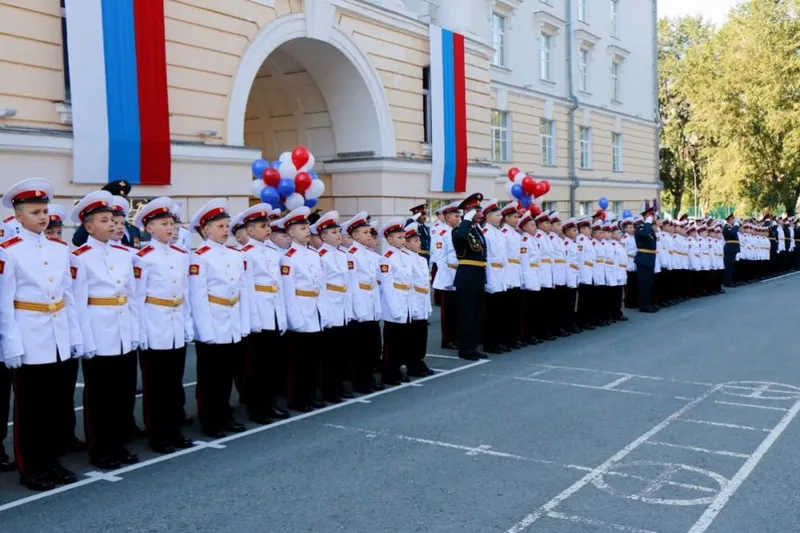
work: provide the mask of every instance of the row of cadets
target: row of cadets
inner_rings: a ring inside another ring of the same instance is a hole
[[[424,360],[427,351],[428,329],[428,320],[432,311],[430,292],[430,279],[428,258],[422,255],[422,237],[419,231],[420,226],[416,221],[405,225],[405,251],[408,255],[412,266],[411,321],[410,341],[407,347],[408,351],[405,360],[407,375],[411,377],[427,377],[434,373],[427,365]]]
[[[326,308],[323,325],[323,340],[326,350],[322,363],[322,381],[320,385],[324,401],[339,404],[345,397],[349,398],[353,395],[344,389],[343,382],[347,379],[346,372],[349,363],[348,356],[351,340],[348,335],[348,323],[351,319],[352,309],[350,294],[348,290],[348,270],[347,253],[339,248],[342,243],[342,236],[338,211],[331,211],[319,217],[311,227],[311,233],[319,238],[318,254],[320,258],[324,283],[324,287],[320,296]]]
[[[74,207],[71,217],[74,223],[82,224],[87,233],[86,243],[72,252],[71,266],[75,306],[83,342],[84,406],[84,421],[90,462],[102,469],[116,469],[122,464],[135,464],[139,459],[123,446],[130,438],[132,405],[136,391],[136,362],[135,353],[139,346],[141,332],[139,320],[139,310],[135,300],[134,255],[128,248],[116,243],[117,225],[114,220],[114,197],[107,191],[95,191],[87,195]]]
[[[139,362],[142,375],[144,417],[150,448],[159,453],[169,453],[194,446],[192,441],[183,435],[181,427],[184,416],[184,396],[183,381],[187,344],[194,341],[194,328],[189,300],[189,254],[181,247],[171,244],[177,228],[173,211],[173,201],[168,197],[158,197],[142,207],[136,215],[133,225],[151,235],[150,241],[135,254],[134,265],[137,304],[140,310]]]
[[[459,307],[458,296],[454,282],[458,265],[458,259],[453,245],[452,232],[462,221],[462,214],[459,208],[461,202],[455,201],[441,208],[443,220],[436,237],[431,257],[436,266],[436,271],[433,280],[433,288],[441,294],[440,310],[441,316],[441,348],[446,349],[458,349],[458,323]]]
[[[534,218],[537,229],[534,236],[537,243],[541,258],[539,266],[539,278],[541,289],[541,294],[538,300],[545,306],[554,300],[553,265],[553,255],[549,237],[551,227],[549,211],[544,211]],[[540,316],[536,337],[542,340],[555,340],[555,330],[554,323],[549,313],[542,313]]]
[[[596,326],[607,326],[612,322],[608,312],[609,306],[604,304],[608,297],[608,284],[606,262],[609,258],[609,251],[606,245],[605,223],[602,216],[596,216],[591,224],[592,242],[594,253],[592,272],[593,285],[591,301],[591,314],[589,318],[589,325]]]
[[[539,313],[542,308],[541,294],[540,269],[541,255],[540,246],[535,236],[537,229],[532,213],[526,209],[520,216],[516,227],[521,234],[520,244],[523,302],[521,337],[521,342],[528,345],[540,344],[542,340],[538,338],[539,332]]]
[[[360,212],[344,224],[345,231],[352,239],[352,245],[348,250],[347,258],[348,264],[348,289],[352,304],[352,320],[349,327],[352,343],[351,381],[356,392],[367,393],[380,389],[381,385],[375,382],[373,374],[380,362],[382,347],[380,324],[381,316],[381,302],[378,288],[379,256],[369,248],[372,240],[370,223],[366,212]]]
[[[222,199],[213,199],[200,208],[192,219],[191,226],[203,237],[203,244],[192,254],[189,269],[189,296],[192,313],[197,361],[197,383],[196,392],[200,425],[203,433],[212,438],[222,438],[229,432],[241,432],[246,428],[235,420],[229,403],[233,382],[235,364],[243,352],[242,340],[251,330],[260,331],[260,324],[251,324],[248,287],[244,260],[240,252],[227,247],[230,218],[227,202]]]
[[[503,321],[506,317],[497,310],[504,309],[504,300],[506,288],[505,266],[508,258],[507,247],[507,241],[501,230],[502,216],[498,200],[490,199],[481,210],[481,217],[485,222],[482,231],[486,244],[487,257],[484,302],[484,322],[485,326],[483,346],[485,352],[491,354],[497,354],[511,351],[511,348],[504,345],[504,330]]]
[[[0,390],[6,404],[8,397],[7,382],[10,373],[14,391],[14,446],[21,483],[33,490],[49,490],[60,484],[75,482],[76,476],[61,465],[59,458],[64,452],[65,412],[72,404],[69,370],[66,363],[84,352],[84,343],[72,291],[69,248],[62,242],[48,239],[44,233],[49,224],[47,205],[53,194],[52,183],[40,178],[33,178],[14,184],[1,199],[5,207],[14,209],[15,220],[19,222],[19,233],[4,241],[0,247],[0,329],[4,369],[0,374],[3,384]],[[3,453],[3,469],[13,468],[13,462]]]
[[[768,234],[768,229],[760,224],[756,224],[753,220],[748,220],[742,226],[739,234],[740,250],[736,257],[736,264],[734,270],[734,276],[735,284],[744,284],[765,279],[769,275],[770,265],[770,252],[771,244]]]
[[[549,213],[550,229],[547,241],[552,259],[552,272],[554,289],[553,298],[550,303],[554,312],[550,314],[551,326],[556,335],[562,337],[569,335],[565,321],[565,309],[568,305],[567,276],[567,262],[562,230],[560,215],[556,210]]]

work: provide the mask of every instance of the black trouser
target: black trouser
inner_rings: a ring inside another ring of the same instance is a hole
[[[14,448],[20,474],[25,477],[45,473],[57,462],[62,450],[61,440],[63,428],[61,419],[64,412],[63,404],[67,401],[67,391],[65,385],[63,361],[39,365],[23,365],[13,371],[14,407]],[[8,413],[7,404],[4,412]]]
[[[537,318],[537,312],[539,308],[539,303],[540,291],[524,290],[523,295],[522,328],[522,340],[529,343],[538,338],[540,333],[538,329]]]
[[[407,372],[409,376],[416,376],[428,371],[428,366],[424,361],[427,351],[428,327],[427,320],[412,320],[409,331],[409,336],[408,355],[406,359]]]
[[[737,253],[733,251],[725,251],[724,254],[724,286],[731,286],[734,282],[736,258]]]
[[[519,312],[522,308],[522,289],[517,287],[507,289],[504,293],[503,307],[495,310],[503,330],[501,344],[508,346],[513,346],[518,343],[521,332],[521,313]]]
[[[351,321],[348,326],[351,345],[351,378],[354,389],[359,392],[366,392],[373,385],[375,367],[380,358],[382,348],[380,326],[377,321]]]
[[[545,288],[543,287],[541,291],[541,298],[540,303],[543,311],[540,316],[540,322],[541,326],[542,338],[552,337],[557,329],[555,317],[554,313],[549,311],[554,308],[557,302],[556,290],[553,288]]]
[[[345,379],[349,341],[348,337],[349,329],[345,326],[336,326],[324,330],[322,336],[324,351],[322,355],[322,377],[320,385],[324,399],[340,399],[344,392],[343,383]]]
[[[139,362],[142,374],[143,406],[144,420],[150,442],[155,445],[171,443],[178,439],[182,436],[181,425],[183,414],[183,401],[184,395],[182,382],[186,357],[186,346],[167,350],[144,350],[139,353]]]
[[[8,437],[8,426],[10,406],[10,402],[12,375],[12,371],[0,362],[0,456],[5,452],[3,442]]]
[[[653,306],[652,291],[654,276],[654,267],[650,266],[637,265],[638,289],[638,307],[641,309],[649,308]]]
[[[442,297],[441,305],[440,309],[441,313],[441,341],[443,346],[457,341],[459,330],[458,322],[460,314],[459,305],[459,293],[452,291],[441,291]]]
[[[575,330],[576,322],[576,303],[577,289],[566,286],[558,287],[562,293],[561,298],[560,319],[561,327],[568,332]]]
[[[228,424],[232,416],[230,401],[233,384],[234,364],[237,354],[242,352],[244,348],[241,342],[222,344],[211,344],[196,342],[197,364],[197,377],[196,396],[198,408],[198,416],[202,431],[208,433],[217,433],[223,431]]]
[[[290,332],[289,340],[291,345],[290,364],[290,375],[288,392],[289,407],[302,409],[310,406],[317,396],[317,385],[319,380],[322,351],[322,340],[323,332]]]
[[[90,458],[97,460],[113,458],[124,449],[124,443],[130,433],[131,398],[135,398],[136,382],[136,360],[131,352],[123,355],[109,356],[96,356],[90,360],[84,360],[83,366],[85,383],[84,388],[84,423]]]
[[[80,363],[78,358],[72,358],[63,362],[63,380],[64,392],[63,413],[60,418],[61,429],[60,433],[61,455],[63,455],[69,451],[75,439],[76,417],[74,406],[74,399]]]
[[[399,368],[406,363],[410,345],[411,326],[411,322],[399,323],[384,321],[383,330],[383,353],[381,373],[383,382],[388,383],[395,383],[399,381],[402,376]]]
[[[592,326],[596,324],[597,320],[596,316],[594,299],[595,286],[581,283],[578,288],[577,321],[577,325],[581,327]]]
[[[483,334],[483,319],[482,314],[484,290],[479,290],[459,289],[458,294],[458,318],[457,322],[458,326],[458,336],[459,354],[465,354],[474,353],[482,340]]]
[[[484,326],[485,330],[483,344],[486,350],[494,351],[498,350],[504,339],[504,332],[503,321],[505,313],[505,292],[493,292],[495,293],[484,292]]]
[[[612,314],[613,318],[618,319],[623,316],[622,306],[623,308],[623,291],[624,287],[622,285],[613,287],[612,303],[613,301]]]
[[[242,344],[241,348],[235,352],[230,353],[229,356],[232,360],[233,383],[239,395],[239,403],[246,405],[248,404],[246,381],[247,383],[247,376],[248,354],[250,350],[250,346],[251,342],[249,336],[242,339]]]
[[[244,396],[247,400],[247,410],[251,418],[263,418],[275,406],[279,380],[281,379],[279,358],[282,353],[282,338],[278,330],[263,330],[258,333],[252,333],[247,337],[248,345],[246,355],[244,383]]]
[[[627,284],[625,290],[625,306],[628,308],[634,308],[637,306],[638,296],[638,277],[635,271],[627,271]]]

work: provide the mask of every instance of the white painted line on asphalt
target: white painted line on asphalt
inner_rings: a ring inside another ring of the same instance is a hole
[[[766,453],[777,440],[800,411],[800,400],[790,408],[781,420],[762,442],[741,468],[722,489],[703,514],[687,533],[703,533],[708,529],[736,491],[752,472]]]
[[[561,365],[541,364],[537,364],[531,365],[554,369],[571,370],[583,372],[605,374],[620,376],[627,376],[629,375],[636,378],[660,381],[665,381],[677,383],[695,385],[709,387],[717,385],[713,383],[683,380],[661,377],[635,374],[627,372],[612,371],[588,368],[568,366]],[[732,386],[728,385],[729,389]]]
[[[43,499],[54,495],[97,482],[100,478],[92,478],[88,477],[69,485],[64,485],[49,491],[36,493],[26,497],[1,505],[0,506],[0,514],[4,511]]]
[[[692,451],[710,454],[733,457],[744,458],[749,458],[748,454],[723,450],[715,450],[692,446],[676,444],[660,441],[647,441],[646,444],[651,445],[668,447]]]
[[[408,384],[412,387],[424,387],[424,384],[415,382],[416,381],[413,381]]]
[[[112,475],[104,472],[98,471],[91,471],[84,474],[87,477],[99,480],[102,480],[110,482],[118,482],[123,480],[123,478],[118,476]]]
[[[715,385],[694,400],[668,416],[661,422],[623,448],[607,460],[546,503],[506,530],[506,533],[520,533],[535,523],[543,516],[553,511],[564,501],[589,484],[594,480],[605,474],[623,459],[654,436],[683,416],[687,412],[708,398],[720,389],[722,385]]]
[[[525,376],[525,377],[530,378],[532,378],[550,372],[555,369],[549,367],[532,373]]]
[[[768,428],[758,428],[749,426],[727,423],[709,421],[705,420],[691,419],[682,419],[683,422],[713,426],[752,431],[763,432],[769,432],[772,430]]]
[[[605,388],[604,386],[598,386],[583,384],[573,383],[535,378],[513,377],[513,379],[523,381],[543,383],[561,385],[596,390],[616,392],[644,396],[655,396],[654,394],[645,392],[622,389]]]
[[[369,404],[372,403],[371,401],[366,399],[361,398],[357,398],[353,400],[350,401],[353,403]]]
[[[627,533],[658,533],[651,530],[649,530],[616,524],[574,515],[568,515],[557,512],[548,512],[546,516],[551,518],[564,520],[578,524],[587,525],[595,527],[610,529]]]
[[[755,408],[760,409],[781,411],[786,412],[788,409],[780,407],[769,406],[752,404],[748,403],[731,402],[725,401],[714,401],[718,404],[734,406]]]
[[[601,387],[602,389],[607,390],[613,390],[617,386],[635,377],[632,375],[627,375],[619,378]]]
[[[449,355],[437,354],[426,353],[426,357],[430,357],[448,359],[460,360],[460,358],[456,356]]]
[[[760,283],[766,283],[784,278],[798,274],[799,272],[792,272],[787,274],[760,281]]]
[[[221,449],[225,449],[226,446],[219,444],[214,443],[200,440],[194,440],[193,444],[202,448]]]

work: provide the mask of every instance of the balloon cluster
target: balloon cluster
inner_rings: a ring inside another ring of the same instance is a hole
[[[325,184],[312,169],[315,163],[314,157],[305,146],[297,146],[290,152],[283,152],[277,160],[272,162],[261,159],[255,160],[251,166],[253,178],[252,187],[252,194],[273,207],[278,207],[282,210],[292,210],[304,205],[311,208],[317,205],[318,199],[325,191]]]
[[[521,172],[519,168],[513,167],[508,172],[509,183],[505,184],[509,195],[519,201],[520,205],[526,209],[530,208],[532,213],[535,216],[541,213],[541,208],[533,201],[550,192],[550,184],[547,180],[535,181],[533,177],[527,175]],[[533,211],[538,209],[538,213]]]

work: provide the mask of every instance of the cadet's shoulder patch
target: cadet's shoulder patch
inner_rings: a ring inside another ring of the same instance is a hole
[[[133,270],[134,276],[136,279],[140,279],[142,271],[140,267],[133,267]]]
[[[389,258],[393,255],[393,251],[391,250],[387,250],[387,251],[384,255],[384,257]]]
[[[526,235],[522,237],[522,242],[528,242],[528,236]]]
[[[324,256],[328,251],[327,249],[323,248],[318,251],[320,257]]]
[[[286,257],[291,257],[295,254],[297,249],[295,248],[290,248],[285,254]]]
[[[207,252],[211,249],[210,246],[206,245],[204,245],[197,249],[195,252],[196,255],[202,255]]]
[[[178,251],[184,254],[187,254],[187,251],[184,249],[180,247],[174,245],[170,245],[170,248],[174,250]]]
[[[354,269],[354,262],[352,260],[348,260],[347,262],[349,271]]]
[[[5,230],[1,228],[0,229],[0,238],[2,238],[4,236],[5,232]]]
[[[501,233],[507,233],[508,231],[508,229],[507,228],[503,228],[501,231],[503,232]]]
[[[349,249],[349,253],[356,253],[358,249],[358,248],[354,246]]]
[[[233,246],[228,245],[227,248],[232,249],[230,250],[236,251],[241,253],[241,251],[240,249]]]
[[[436,244],[436,248],[438,249],[442,249],[443,247],[443,242],[439,241]]]
[[[149,245],[144,248],[138,251],[137,254],[138,257],[143,257],[149,253],[155,248]]]
[[[131,251],[130,249],[124,246],[114,244],[110,244],[111,247],[117,249],[122,250],[127,252]]]
[[[388,273],[390,268],[388,264],[381,264],[380,267],[380,271],[383,273]]]
[[[54,242],[67,246],[69,245],[64,241],[57,237],[48,237],[48,240]]]
[[[248,251],[253,248],[254,248],[254,245],[250,243],[249,243],[242,247],[241,251],[244,252]]]
[[[550,240],[553,240],[554,238],[555,237],[551,234],[552,235],[549,235]]]
[[[598,241],[592,241],[592,245],[595,246],[596,246],[597,242]]]
[[[3,249],[8,248],[22,241],[22,238],[17,235],[6,241],[1,244],[0,243],[0,247],[5,248]]]
[[[74,256],[79,256],[92,248],[89,244],[85,244],[83,245],[72,252]]]
[[[527,248],[525,247],[521,247],[521,254],[526,254],[527,252]]]
[[[444,229],[440,231],[439,235],[442,236],[446,234],[447,232],[448,231]]]
[[[565,240],[563,241],[565,246],[569,246],[569,241],[567,240]]]
[[[544,235],[542,234],[538,233],[537,232],[536,237],[540,239],[543,238]]]
[[[288,265],[282,265],[281,268],[281,274],[284,275],[289,275],[291,271],[291,267]]]
[[[15,215],[11,215],[3,219],[3,223],[7,223],[11,221],[15,218]]]
[[[194,276],[195,276],[199,275],[200,271],[200,265],[196,264],[191,264],[189,267],[189,275]]]
[[[4,272],[5,261],[1,260],[0,261],[0,274],[1,276]]]
[[[488,231],[488,227],[486,227],[482,229],[482,233],[486,234]]]

